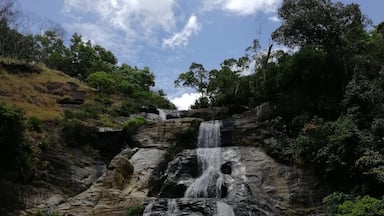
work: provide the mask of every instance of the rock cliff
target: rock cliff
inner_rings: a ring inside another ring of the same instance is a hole
[[[83,182],[81,188],[70,196],[59,195],[53,190],[29,205],[29,209],[22,214],[31,215],[39,209],[45,212],[54,212],[60,215],[127,215],[127,210],[131,208],[140,208],[145,209],[143,214],[147,216],[155,215],[310,215],[316,215],[321,213],[320,202],[322,188],[311,174],[292,165],[279,163],[286,158],[291,156],[289,151],[276,153],[284,148],[288,149],[289,138],[284,133],[284,124],[272,105],[265,104],[253,110],[230,117],[222,120],[221,129],[221,138],[223,147],[219,147],[221,165],[217,172],[222,178],[219,195],[195,198],[185,196],[186,191],[203,172],[199,166],[199,158],[195,149],[185,149],[169,158],[169,151],[179,144],[178,135],[186,132],[196,120],[195,118],[185,118],[151,121],[142,126],[134,137],[135,143],[127,146],[105,166],[105,170],[97,174],[94,167],[88,171],[89,166],[83,166],[81,178]],[[266,153],[279,154],[278,161]]]

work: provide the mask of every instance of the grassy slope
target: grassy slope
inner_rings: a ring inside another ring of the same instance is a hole
[[[86,95],[91,92],[91,88],[90,88],[76,79],[72,78],[61,72],[49,69],[43,65],[35,65],[33,66],[26,63],[18,62],[11,60],[0,59],[0,102],[8,104],[12,104],[26,112],[27,117],[35,116],[43,120],[56,120],[62,118],[64,112],[62,106],[56,101],[65,98],[74,98],[82,97],[84,100]]]

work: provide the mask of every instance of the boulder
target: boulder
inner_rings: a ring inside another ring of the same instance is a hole
[[[129,158],[131,158],[132,153],[131,149],[126,149],[121,152],[121,153],[114,157],[108,166],[108,169],[106,174],[104,178],[103,179],[103,186],[107,187],[108,188],[113,188],[122,189],[126,183],[132,175],[134,171],[134,166],[130,163]]]

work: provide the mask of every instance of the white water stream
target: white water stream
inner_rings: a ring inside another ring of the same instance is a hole
[[[224,180],[223,175],[220,171],[221,161],[221,147],[220,149],[221,142],[220,129],[221,125],[221,121],[209,121],[207,122],[202,122],[199,129],[199,133],[197,146],[198,148],[196,149],[199,168],[203,171],[202,175],[193,182],[191,186],[187,189],[185,193],[185,197],[192,198],[220,198],[221,194],[221,188]],[[216,186],[213,188],[211,187]]]
[[[200,126],[196,151],[197,155],[198,165],[202,172],[201,176],[194,180],[194,181],[187,189],[184,196],[186,198],[213,198],[217,199],[221,198],[221,189],[224,183],[224,175],[219,171],[222,164],[221,143],[221,132],[220,134],[221,121],[213,120],[215,121],[202,122]],[[175,216],[184,215],[177,203],[178,199],[168,199],[166,216]],[[235,216],[232,206],[229,205],[221,201],[217,201],[217,211],[215,216]],[[151,213],[153,205],[149,204],[146,208],[143,215],[146,216],[151,216]],[[159,111],[161,116],[164,116],[164,112]]]

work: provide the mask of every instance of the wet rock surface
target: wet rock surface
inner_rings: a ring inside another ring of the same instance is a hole
[[[59,187],[54,187],[44,191],[32,201],[29,201],[29,210],[25,211],[25,215],[32,215],[37,209],[41,209],[45,212],[55,212],[61,215],[126,215],[129,207],[145,207],[144,216],[186,215],[204,216],[219,215],[229,216],[300,215],[316,215],[320,205],[322,190],[312,175],[294,166],[282,164],[268,155],[275,153],[280,161],[290,157],[288,137],[284,132],[284,123],[281,118],[275,114],[275,107],[269,104],[265,104],[256,109],[230,117],[226,116],[221,123],[221,147],[209,148],[219,150],[218,158],[219,163],[207,186],[207,197],[187,198],[185,193],[191,186],[204,172],[199,164],[201,159],[198,155],[197,149],[184,149],[172,158],[165,157],[176,144],[177,135],[189,128],[197,118],[184,118],[150,121],[138,129],[138,133],[134,137],[136,148],[126,148],[112,158],[108,164],[99,164],[90,157],[85,157],[81,151],[73,153],[77,159],[73,161],[69,160],[67,156],[63,157],[50,155],[46,159],[54,169],[50,174],[51,178],[61,176],[65,177],[62,181],[57,180]],[[57,188],[68,187],[71,191],[71,195],[62,192]],[[73,182],[66,180],[72,178],[76,176]]]
[[[320,204],[313,202],[317,197],[316,181],[309,175],[300,169],[278,163],[266,154],[262,149],[255,147],[239,147],[226,147],[222,148],[222,162],[221,171],[224,175],[223,187],[225,188],[225,196],[221,195],[221,201],[231,204],[234,208],[235,215],[284,215],[288,214],[303,215],[307,214],[315,206]],[[193,150],[185,150],[176,157],[170,164],[165,174],[166,179],[163,183],[160,195],[165,198],[175,198],[174,194],[170,194],[169,190],[175,190],[176,187],[181,185],[185,188],[189,187],[193,181],[195,172],[191,169],[191,165],[196,164],[195,159],[196,152]],[[161,215],[161,208],[155,206],[163,206],[164,199],[160,199],[152,203],[157,211],[150,213],[148,211],[147,215]],[[202,197],[198,203],[193,203],[193,205],[210,206],[209,208],[215,208],[216,204],[209,204],[212,198],[205,200]],[[189,210],[184,211],[180,206],[191,201],[186,202],[187,198],[180,198],[175,202],[180,203],[179,208],[181,212],[180,215],[187,215],[191,213]],[[196,211],[204,215],[213,215],[205,212]],[[162,209],[163,213],[168,209]]]

